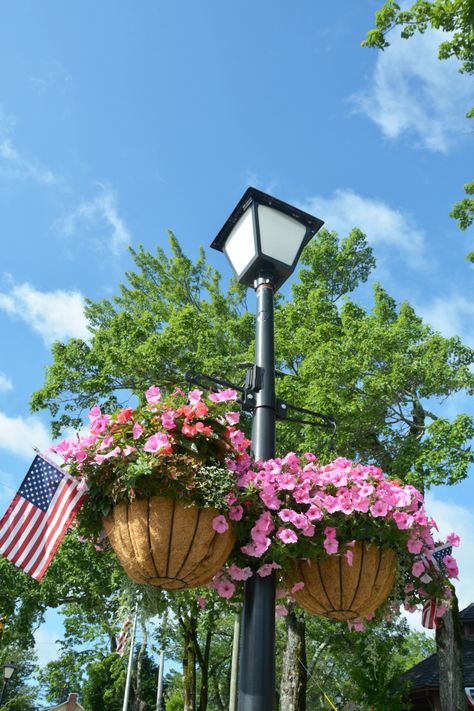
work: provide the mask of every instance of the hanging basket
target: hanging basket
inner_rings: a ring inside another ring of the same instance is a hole
[[[235,537],[231,526],[223,533],[217,533],[212,526],[212,521],[219,513],[218,509],[210,508],[203,509],[168,498],[156,496],[151,498],[116,505],[109,516],[104,519],[104,525],[109,539],[127,575],[136,582],[169,589],[180,589],[197,587],[207,584],[224,564],[234,545]]]
[[[349,565],[345,557],[333,555],[326,559],[320,560],[296,561],[293,566],[291,584],[302,581],[305,587],[293,594],[301,607],[313,614],[337,620],[350,620],[360,617],[364,617],[373,612],[386,600],[394,585],[396,573],[396,552],[391,549],[380,549],[375,544],[358,541],[354,544],[352,566]]]

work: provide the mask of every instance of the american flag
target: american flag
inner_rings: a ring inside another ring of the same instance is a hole
[[[424,604],[422,614],[422,626],[428,629],[436,629],[436,618],[435,616],[437,604],[436,605],[436,600],[430,600]]]
[[[33,461],[18,491],[0,522],[0,554],[36,580],[40,580],[48,567],[61,540],[87,494],[80,482],[54,466],[38,454]]]
[[[444,567],[442,562],[445,556],[452,554],[452,546],[448,544],[442,544],[444,545],[437,546],[434,550],[432,554],[433,561],[435,566],[436,567],[441,570],[443,566]]]
[[[126,644],[128,640],[129,635],[130,627],[132,623],[132,619],[129,615],[125,620],[123,624],[122,629],[118,637],[117,642],[116,652],[122,657],[123,657],[125,649]]]

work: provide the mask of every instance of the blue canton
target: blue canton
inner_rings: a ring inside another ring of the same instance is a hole
[[[432,554],[432,556],[439,568],[443,565],[443,560],[446,555],[451,555],[452,551],[452,546],[446,546],[438,550],[435,550]]]
[[[53,466],[39,456],[36,456],[22,484],[17,493],[42,511],[47,511],[50,503],[64,475]]]

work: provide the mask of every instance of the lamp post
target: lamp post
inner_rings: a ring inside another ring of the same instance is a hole
[[[9,662],[4,664],[3,685],[2,690],[0,694],[0,705],[2,705],[5,691],[8,683],[15,669],[13,663]]]
[[[257,302],[256,339],[252,389],[254,393],[252,434],[252,453],[255,460],[274,458],[276,450],[276,433],[277,402],[275,390],[274,320],[273,307],[274,294],[292,274],[304,247],[322,226],[321,220],[253,188],[248,188],[211,245],[215,249],[225,252],[239,282],[255,289]],[[273,574],[263,578],[255,574],[245,582],[240,655],[238,711],[275,711],[275,582]]]

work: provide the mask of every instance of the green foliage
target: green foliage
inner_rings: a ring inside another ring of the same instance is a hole
[[[122,708],[126,674],[126,667],[122,658],[115,654],[109,654],[109,655],[90,664],[87,669],[88,675],[87,679],[84,684],[81,697],[83,705],[90,711],[115,711]]]
[[[366,711],[370,708],[397,710],[407,708],[403,703],[401,693],[404,685],[400,683],[400,676],[411,667],[435,651],[435,641],[423,633],[410,631],[405,620],[400,619],[374,627],[370,627],[361,633],[349,632],[345,623],[337,623],[311,616],[305,615],[307,632],[307,649],[309,674],[308,685],[308,708],[316,710],[329,708],[323,698],[323,691],[333,700],[339,692],[360,711]]]
[[[473,224],[474,220],[474,197],[467,197],[455,204],[450,214],[450,216],[457,220],[460,229],[465,230]],[[464,184],[464,190],[468,196],[474,196],[474,181]],[[472,260],[472,256],[470,256],[471,262]]]
[[[401,9],[400,5],[393,0],[388,0],[376,14],[376,27],[369,31],[361,45],[383,49],[389,46],[387,34],[396,27],[400,27],[402,38],[409,38],[417,32],[424,33],[429,27],[453,34],[450,38],[440,44],[439,49],[439,59],[446,59],[455,56],[461,63],[461,71],[465,73],[474,73],[474,9],[472,0],[417,0],[409,9]]]
[[[29,650],[24,650],[19,644],[1,645],[0,652],[1,687],[3,684],[3,667],[6,662],[12,662],[15,668],[13,673],[6,687],[3,699],[2,710],[8,709],[10,711],[35,711],[36,707],[35,701],[37,696],[37,688],[31,685],[31,677],[34,670],[36,659],[35,655]]]
[[[33,411],[49,408],[53,418],[52,427],[56,436],[63,426],[81,427],[83,413],[99,401],[107,412],[128,401],[131,393],[141,393],[153,382],[159,383],[165,388],[177,385],[185,386],[184,372],[192,370],[214,374],[225,373],[230,380],[241,377],[235,363],[249,359],[253,341],[254,319],[245,309],[245,292],[240,285],[232,283],[226,296],[221,292],[219,273],[207,266],[202,253],[195,265],[184,255],[176,238],[170,233],[171,258],[159,246],[155,256],[140,248],[132,252],[138,271],[127,273],[128,285],[121,285],[119,295],[97,303],[87,302],[86,312],[92,332],[90,344],[74,339],[65,344],[53,344],[53,363],[47,367],[45,385],[33,395],[31,404]]]

